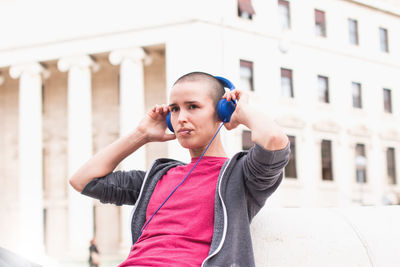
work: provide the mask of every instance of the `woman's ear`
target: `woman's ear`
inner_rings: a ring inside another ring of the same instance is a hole
[[[219,117],[218,115],[217,108],[215,108],[214,115],[214,119],[218,124],[221,123],[222,123],[222,122]]]

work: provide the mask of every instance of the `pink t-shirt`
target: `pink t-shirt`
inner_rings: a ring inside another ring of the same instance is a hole
[[[213,233],[215,189],[217,181],[222,165],[228,159],[223,157],[203,157],[184,183],[180,186],[156,214],[147,226],[138,240],[133,246],[128,257],[119,267],[132,266],[200,266],[203,260],[207,257]],[[158,182],[147,207],[146,222],[177,185],[182,181],[199,159],[194,157],[188,165],[175,167],[169,170]]]

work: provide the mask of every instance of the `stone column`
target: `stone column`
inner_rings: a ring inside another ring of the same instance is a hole
[[[38,63],[34,62],[29,64],[13,66],[10,69],[10,76],[15,79],[19,78],[19,204],[20,216],[19,220],[20,232],[19,242],[21,251],[25,257],[31,258],[44,253],[43,222],[43,178],[42,123],[42,83],[41,74],[43,67]],[[7,216],[5,213],[1,216]]]
[[[92,59],[86,55],[60,59],[58,63],[59,70],[64,72],[68,71],[68,135],[68,178],[83,164],[92,156],[92,133],[91,72],[90,68],[93,63]],[[91,199],[82,195],[69,186],[68,195],[68,202],[69,248],[71,253],[80,257],[84,257],[87,253],[90,240],[93,236],[94,223],[93,220],[93,203]]]
[[[109,56],[110,62],[114,65],[120,65],[120,97],[120,136],[123,136],[135,129],[145,114],[145,106],[144,73],[143,66],[146,55],[142,48],[132,48],[112,51]],[[120,244],[121,252],[126,253],[126,249],[130,247],[131,243],[131,228],[130,215],[133,207],[128,206],[121,206],[121,213],[120,222],[121,231]],[[146,170],[146,151],[144,146],[136,151],[121,162],[120,168],[124,170]]]

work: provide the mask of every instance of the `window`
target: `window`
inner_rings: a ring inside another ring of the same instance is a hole
[[[387,29],[381,27],[380,29],[379,27],[380,44],[380,50],[383,52],[389,52],[388,41],[388,33]]]
[[[348,19],[349,31],[349,38],[350,44],[357,45],[359,44],[358,33],[358,24],[357,20],[352,19]]]
[[[255,12],[252,6],[251,0],[238,0],[238,16],[245,19],[250,19],[250,21],[255,13]]]
[[[316,35],[319,36],[326,37],[326,25],[325,16],[325,12],[320,10],[315,9],[315,27]]]
[[[296,163],[296,148],[295,137],[293,136],[288,136],[290,143],[290,149],[291,149],[288,163],[285,167],[285,177],[292,178],[297,178]]]
[[[245,150],[249,150],[254,144],[251,139],[251,132],[247,130],[244,130],[242,133],[242,150],[247,151]]]
[[[318,95],[319,101],[326,103],[329,103],[329,92],[328,81],[328,77],[322,76],[318,76]]]
[[[331,141],[327,140],[322,140],[321,146],[321,150],[322,170],[322,180],[333,180],[332,163],[332,152]]]
[[[43,236],[44,246],[47,251],[48,249],[48,238],[47,240],[48,221],[47,222],[48,216],[47,209],[45,208],[43,208],[43,214],[42,212],[43,220]]]
[[[352,88],[353,106],[355,108],[362,108],[361,88],[361,84],[356,82],[352,82]]]
[[[292,71],[293,70],[281,68],[281,95],[285,97],[289,97],[293,98],[294,97],[293,90]]]
[[[253,63],[249,61],[240,60],[240,71],[241,89],[244,90],[250,91],[254,91],[253,82]]]
[[[392,113],[392,107],[391,90],[389,89],[385,89],[384,87],[383,91],[384,103],[384,111],[388,113]]]
[[[366,163],[367,163],[365,151],[365,145],[363,144],[356,144],[356,156],[355,160],[356,168],[356,182],[359,183],[365,183],[367,182],[366,169]]]
[[[388,183],[393,185],[396,184],[396,175],[395,156],[395,149],[393,148],[387,148],[386,153],[387,163],[387,167]]]
[[[290,13],[290,9],[289,2],[284,0],[278,0],[279,13],[281,28],[283,30],[287,30],[291,28]]]

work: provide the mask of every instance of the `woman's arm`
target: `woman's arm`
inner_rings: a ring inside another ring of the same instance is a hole
[[[238,90],[234,90],[223,95],[228,101],[232,98],[238,100],[235,111],[232,115],[231,121],[225,125],[228,130],[235,128],[240,124],[247,126],[251,131],[252,141],[256,143],[248,152],[243,163],[243,170],[245,182],[247,189],[248,213],[249,219],[253,218],[265,203],[266,199],[277,189],[283,178],[283,169],[289,160],[290,150],[288,137],[284,134],[282,130],[266,113],[263,108],[251,103],[249,93]]]
[[[169,108],[165,105],[160,106],[156,105],[149,111],[139,124],[136,129],[127,135],[122,137],[101,150],[84,164],[71,176],[69,180],[74,189],[81,192],[86,185],[95,178],[103,177],[113,171],[123,159],[133,153],[142,146],[149,142],[158,141],[166,141],[175,139],[175,134],[165,134],[166,122],[165,118]]]

